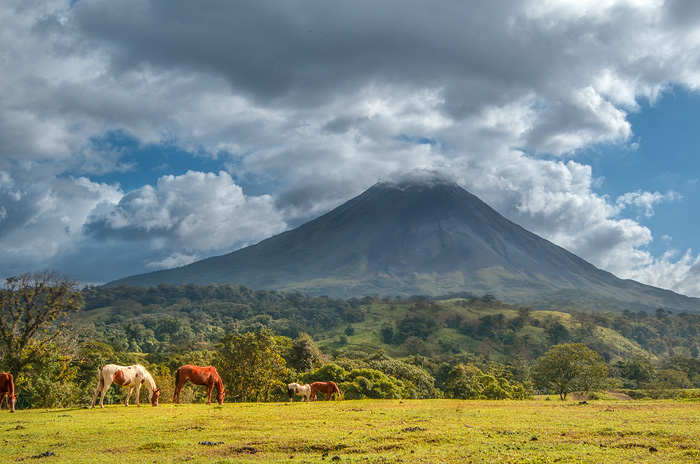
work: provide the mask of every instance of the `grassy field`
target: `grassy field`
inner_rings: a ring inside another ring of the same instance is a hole
[[[668,401],[598,401],[587,404],[556,401],[364,400],[354,401],[299,403],[232,403],[217,407],[200,404],[129,407],[111,405],[103,409],[69,409],[0,411],[0,462],[89,463],[115,463],[282,462],[461,463],[636,462],[700,462],[700,403]]]

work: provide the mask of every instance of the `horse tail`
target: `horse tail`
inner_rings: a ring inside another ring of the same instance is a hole
[[[177,387],[178,383],[179,385],[180,375],[180,368],[178,368],[175,373],[175,386]]]

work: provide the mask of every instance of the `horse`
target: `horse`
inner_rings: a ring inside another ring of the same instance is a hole
[[[139,406],[140,389],[144,383],[149,391],[149,400],[153,406],[157,406],[160,393],[151,374],[140,364],[128,366],[121,366],[113,364],[109,364],[100,367],[98,383],[92,403],[93,409],[98,395],[101,391],[101,396],[99,404],[101,408],[105,408],[103,402],[106,393],[112,383],[129,388],[124,405],[129,406],[129,399],[134,389],[136,390],[135,404]]]
[[[206,385],[207,393],[207,405],[211,405],[211,396],[213,387],[217,388],[217,394],[216,398],[220,406],[223,404],[225,393],[222,381],[216,369],[212,366],[203,367],[191,365],[183,365],[175,371],[176,386],[173,399],[173,403],[179,403],[179,396],[181,389],[188,380],[196,385]]]
[[[335,392],[336,396],[336,400],[340,398],[340,391],[337,385],[332,381],[326,382],[313,382],[310,386],[310,397],[312,401],[317,401],[316,394],[319,393],[324,393],[326,400],[330,400]]]
[[[287,386],[289,397],[289,402],[293,401],[293,395],[296,394],[302,396],[302,401],[306,400],[307,402],[310,400],[311,392],[311,388],[309,384],[301,385],[297,383],[291,383]]]
[[[13,377],[10,373],[0,373],[0,408],[1,408],[6,395],[7,397],[7,403],[11,413],[15,413],[15,405],[16,401],[15,388]]]

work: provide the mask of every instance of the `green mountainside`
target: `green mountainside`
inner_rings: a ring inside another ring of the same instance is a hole
[[[76,319],[83,328],[78,331],[125,350],[148,354],[150,362],[161,362],[160,354],[212,348],[226,333],[244,333],[264,328],[291,339],[308,332],[327,353],[361,351],[367,353],[381,351],[398,358],[416,355],[448,362],[464,357],[482,356],[493,361],[509,362],[518,357],[531,361],[544,354],[551,346],[563,343],[584,343],[610,361],[631,359],[640,356],[655,359],[679,355],[697,357],[700,347],[700,315],[670,313],[661,309],[652,313],[627,311],[616,313],[606,311],[582,312],[566,307],[559,311],[539,311],[531,307],[506,304],[489,295],[461,295],[446,299],[369,297],[345,300],[251,289],[243,286],[217,285],[200,286],[190,284],[179,286],[162,285],[150,288],[121,286],[117,288],[95,287],[85,291],[86,309]]]
[[[224,284],[243,285],[256,289],[280,290],[340,298],[363,297],[369,295],[409,297],[413,295],[435,296],[461,292],[480,294],[489,293],[506,302],[531,305],[539,309],[553,309],[563,306],[613,310],[652,311],[661,308],[675,311],[700,312],[700,300],[616,277],[511,222],[452,181],[434,179],[428,182],[380,183],[326,214],[299,227],[226,255],[209,258],[183,267],[127,277],[106,285],[155,286],[161,284]]]

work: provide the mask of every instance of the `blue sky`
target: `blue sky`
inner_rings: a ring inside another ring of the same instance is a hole
[[[614,198],[639,190],[651,192],[676,192],[680,197],[664,204],[662,208],[654,208],[654,214],[648,217],[633,209],[627,212],[626,216],[639,221],[651,229],[657,238],[650,246],[654,253],[663,254],[669,244],[680,250],[699,247],[697,231],[700,226],[700,208],[695,208],[700,202],[700,128],[697,117],[700,113],[700,95],[681,88],[672,88],[652,104],[644,102],[640,111],[628,116],[634,135],[629,143],[621,147],[614,146],[593,150],[581,158],[592,166],[594,176],[603,178],[596,191]]]
[[[206,257],[231,252],[317,217],[375,184],[417,169],[446,175],[515,222],[616,275],[700,297],[700,244],[697,237],[700,169],[696,115],[700,109],[700,2],[693,0],[520,0],[415,2],[411,0],[328,2],[324,0],[233,2],[226,1],[142,0],[41,1],[9,0],[0,5],[0,253],[0,277],[51,267],[76,276],[86,283],[100,283],[138,273],[187,264]]]

